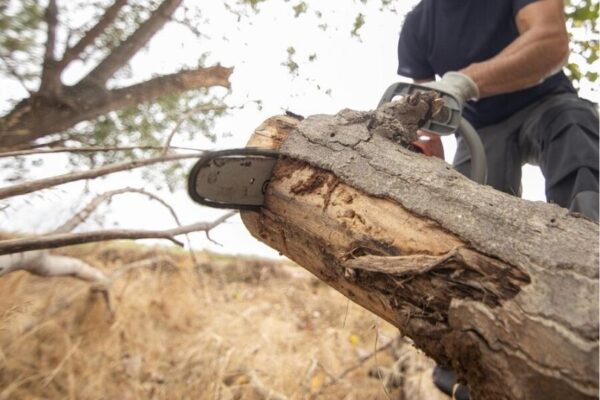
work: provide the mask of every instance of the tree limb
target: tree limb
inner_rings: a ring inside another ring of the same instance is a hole
[[[108,79],[112,77],[115,72],[121,68],[152,38],[155,33],[161,29],[183,0],[164,0],[145,22],[140,25],[136,31],[116,48],[103,60],[85,77],[77,84],[90,85],[104,87]]]
[[[104,14],[93,27],[88,30],[74,46],[66,49],[61,60],[57,64],[57,70],[60,72],[74,60],[90,45],[113,23],[122,7],[127,4],[127,0],[117,0],[108,8],[107,8]]]
[[[39,93],[54,93],[57,88],[60,84],[59,74],[57,73],[55,53],[56,41],[56,29],[58,22],[58,9],[56,4],[56,0],[49,0],[48,6],[45,13],[45,21],[47,25],[47,34],[42,73]]]
[[[27,149],[30,143],[47,135],[64,131],[83,121],[89,121],[107,113],[133,107],[144,102],[151,102],[167,95],[173,95],[190,90],[218,86],[229,88],[229,77],[234,69],[217,65],[212,67],[180,71],[176,73],[158,77],[127,87],[110,90],[89,86],[75,86],[65,87],[61,96],[62,101],[72,105],[58,112],[55,102],[47,102],[33,108],[30,101],[20,103],[11,112],[0,118],[0,148],[13,148],[27,143]]]
[[[140,160],[130,161],[112,164],[85,171],[81,171],[35,180],[0,188],[0,199],[26,194],[43,189],[67,183],[85,179],[93,179],[117,172],[130,170],[158,163],[188,159],[198,157],[198,155],[182,154],[175,154]]]
[[[210,67],[194,69],[195,70],[183,70],[172,74],[161,76],[133,85],[124,88],[120,88],[109,91],[111,101],[107,103],[105,107],[98,111],[90,110],[96,116],[112,111],[127,108],[143,102],[153,101],[167,94],[173,94],[194,89],[207,88],[215,86],[220,86],[226,88],[230,87],[229,78],[234,68],[227,68],[220,65]]]
[[[183,234],[194,232],[211,230],[225,221],[237,212],[230,212],[210,223],[202,222],[166,230],[131,230],[121,229],[93,231],[80,233],[61,233],[35,237],[31,238],[23,238],[0,241],[0,255],[25,252],[33,250],[47,249],[79,244],[111,240],[124,239],[146,239],[153,238],[169,240],[181,246],[181,243],[174,237]]]

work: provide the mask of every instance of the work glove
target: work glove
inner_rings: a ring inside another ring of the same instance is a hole
[[[432,89],[437,90],[451,94],[458,100],[461,111],[465,103],[470,100],[479,100],[479,89],[474,81],[468,76],[459,72],[450,71],[444,74],[441,80],[429,82],[422,85]]]

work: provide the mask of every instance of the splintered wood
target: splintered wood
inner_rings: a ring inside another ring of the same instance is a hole
[[[346,110],[335,116],[317,115],[302,121],[284,116],[268,119],[253,135],[248,145],[281,150],[285,154],[276,165],[261,212],[242,212],[243,221],[254,236],[285,255],[352,300],[396,326],[437,362],[450,364],[469,385],[474,398],[491,399],[593,399],[598,391],[598,273],[597,224],[568,215],[566,210],[548,204],[527,202],[470,182],[440,160],[414,155],[372,128],[373,114]],[[421,119],[418,109],[410,120]]]

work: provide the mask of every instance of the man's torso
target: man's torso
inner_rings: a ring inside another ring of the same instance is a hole
[[[422,0],[407,16],[401,35],[398,48],[399,63],[398,74],[416,79],[430,78],[433,74],[441,76],[448,71],[457,71],[473,63],[488,60],[499,53],[519,36],[515,21],[515,14],[524,6],[537,0]],[[463,115],[477,127],[492,124],[502,120],[551,92],[575,90],[563,72],[559,72],[535,87],[511,93],[489,97],[476,102],[467,103]]]

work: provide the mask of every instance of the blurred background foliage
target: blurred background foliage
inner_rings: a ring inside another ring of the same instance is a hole
[[[592,84],[596,82],[598,78],[598,71],[594,66],[598,58],[599,36],[599,12],[600,6],[598,0],[567,0],[566,5],[567,26],[571,37],[571,50],[572,56],[566,68],[567,73],[577,88],[585,81]]]

